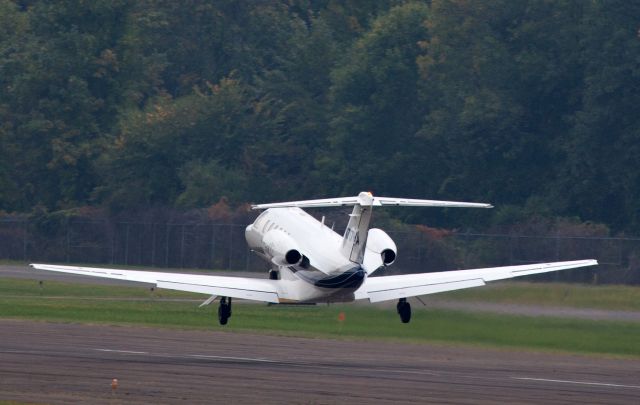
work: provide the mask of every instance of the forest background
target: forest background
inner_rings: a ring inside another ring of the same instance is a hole
[[[397,231],[411,224],[428,224],[419,229],[435,240],[453,231],[626,239],[640,233],[640,2],[616,0],[433,0],[429,1],[335,0],[184,0],[100,0],[22,1],[0,0],[0,216],[6,221],[24,223],[24,256],[36,237],[59,237],[60,224],[79,217],[87,221],[167,223],[199,219],[217,222],[249,223],[248,203],[354,195],[363,190],[390,196],[487,202],[497,206],[492,210],[378,210],[375,217]],[[7,239],[23,228],[5,227]],[[638,253],[624,253],[637,263]]]

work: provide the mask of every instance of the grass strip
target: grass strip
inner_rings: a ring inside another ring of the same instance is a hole
[[[136,287],[94,284],[73,283],[69,283],[54,281],[44,281],[41,283],[36,280],[7,278],[0,278],[0,297],[7,296],[39,297],[44,296],[48,297],[109,298],[147,298],[151,299],[156,298],[188,298],[201,299],[204,301],[207,297],[200,294],[169,290],[152,289],[141,286]]]
[[[640,311],[640,286],[608,285],[599,286],[580,284],[558,283],[542,283],[514,281],[500,283],[490,284],[484,287],[461,290],[438,294],[437,298],[465,301],[476,301],[496,303],[527,305],[539,305],[553,307],[587,308],[591,309]]]
[[[215,313],[217,306],[199,308],[193,302],[169,302],[153,299],[161,293],[141,288],[102,286],[46,282],[42,289],[49,296],[58,296],[57,300],[40,297],[41,290],[37,282],[26,280],[1,279],[0,284],[0,317],[70,322],[142,325],[160,327],[233,331],[254,331],[278,335],[395,341],[420,343],[433,342],[545,350],[640,357],[640,323],[540,317],[529,317],[415,308],[411,324],[401,324],[394,309],[382,309],[368,306],[340,305],[306,307],[270,306],[258,304],[236,303],[230,325],[223,327],[218,325]],[[123,299],[92,301],[86,297],[122,297]],[[124,298],[147,296],[147,301],[129,301]],[[200,295],[178,293],[177,295],[204,298]],[[339,313],[345,314],[345,321],[339,321]],[[67,298],[71,295],[84,299]],[[175,293],[162,291],[170,296]]]
[[[510,281],[506,282],[491,283],[483,288],[474,288],[442,293],[425,298],[430,299],[526,305],[536,305],[552,307],[561,307],[632,311],[640,311],[640,286],[608,285],[597,286],[581,284]],[[202,295],[166,290],[158,290],[154,292],[144,288],[134,288],[104,285],[94,285],[88,290],[87,285],[63,283],[52,281],[45,281],[41,287],[33,288],[37,281],[4,278],[0,280],[0,294],[18,291],[25,294],[42,295],[72,295],[112,297],[116,296],[141,297],[161,296],[168,298],[192,298],[201,299]],[[211,275],[216,275],[216,271],[212,271]]]

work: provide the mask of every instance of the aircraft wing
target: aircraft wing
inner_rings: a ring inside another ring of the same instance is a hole
[[[100,268],[52,265],[46,264],[31,264],[30,266],[36,269],[89,276],[153,284],[160,288],[199,293],[211,295],[278,303],[278,298],[276,284],[273,280],[252,278],[200,275],[177,273],[154,272]]]
[[[501,267],[451,271],[390,276],[372,277],[367,278],[364,284],[355,294],[355,299],[368,299],[372,302],[376,302],[423,295],[474,287],[483,286],[487,282],[535,274],[581,267],[597,265],[597,260],[581,260],[579,261],[572,261]]]

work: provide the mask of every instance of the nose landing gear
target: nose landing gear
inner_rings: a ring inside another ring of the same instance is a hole
[[[401,322],[404,323],[409,323],[409,322],[411,318],[411,308],[410,304],[405,297],[398,300],[397,309],[397,311],[400,316]]]
[[[231,308],[232,301],[231,297],[227,298],[228,297],[221,297],[219,306],[218,311],[218,320],[221,325],[226,325],[232,313]]]

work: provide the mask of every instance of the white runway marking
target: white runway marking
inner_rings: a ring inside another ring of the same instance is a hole
[[[112,349],[96,348],[95,351],[105,352],[126,354],[143,355],[147,355],[157,357],[186,358],[210,359],[219,360],[229,360],[240,361],[253,362],[276,363],[281,363],[278,361],[261,358],[232,357],[228,356],[203,355],[199,354],[174,355],[168,354],[159,354],[142,351],[120,350]]]
[[[275,360],[263,358],[254,358],[210,355],[198,354],[164,354],[139,351],[108,349],[99,348],[101,349],[92,349],[96,351],[137,355],[143,355],[155,357],[174,358],[185,358],[209,360],[216,360],[239,361],[253,363],[285,364],[290,366],[330,370],[339,369],[348,369],[343,367],[318,364],[303,362]],[[350,367],[349,370],[358,370],[372,372],[377,372],[387,374],[405,374],[426,375],[437,376],[441,374],[432,371],[420,370],[398,370],[382,368],[377,368],[365,367],[367,368]]]
[[[628,385],[608,383],[591,382],[579,381],[563,380],[551,379],[538,378],[520,377],[512,377],[513,379],[520,380],[557,383],[568,384],[584,385],[595,386],[612,387],[617,388],[627,388],[640,389],[640,386],[632,385]]]
[[[186,358],[208,360],[217,360],[238,361],[250,363],[286,364],[297,367],[309,367],[317,369],[346,369],[342,367],[302,362],[297,362],[281,361],[263,358],[258,358],[227,356],[210,355],[200,354],[164,354],[141,351],[124,350],[96,348],[95,351],[125,354],[136,355],[143,355],[155,357],[174,358]],[[544,382],[563,384],[569,384],[587,386],[594,386],[614,388],[621,388],[640,389],[640,385],[630,385],[610,383],[551,379],[527,377],[511,377],[511,379],[523,381]],[[433,371],[421,370],[403,370],[387,369],[371,367],[364,368],[356,367],[351,367],[350,370],[365,370],[369,372],[381,372],[385,374],[410,374],[440,376],[442,374]],[[483,378],[475,376],[463,376],[467,378]]]
[[[195,354],[193,355],[187,355],[186,357],[194,358],[207,359],[231,360],[242,361],[256,362],[275,363],[281,363],[278,361],[260,358],[255,358],[233,357],[224,356],[204,355]]]
[[[109,349],[94,349],[95,351],[108,352],[120,353],[127,354],[148,354],[148,352],[138,351],[119,350]]]

